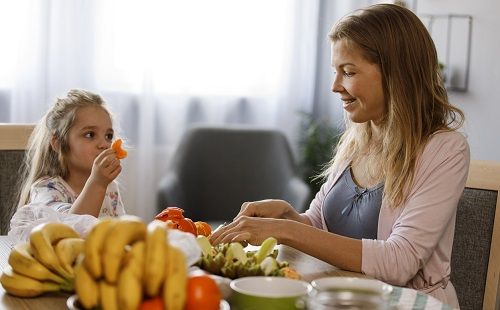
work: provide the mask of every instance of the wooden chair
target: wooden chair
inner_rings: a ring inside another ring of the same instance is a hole
[[[20,171],[28,139],[35,125],[27,124],[0,124],[0,234],[4,235],[8,233],[11,218],[17,208],[17,195],[20,183]]]
[[[500,309],[499,286],[500,258],[500,163],[488,161],[471,161],[466,187],[459,202],[457,213],[454,241],[451,262],[451,281],[456,288],[461,310],[474,309]]]

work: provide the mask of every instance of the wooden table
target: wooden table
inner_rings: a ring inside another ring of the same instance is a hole
[[[290,247],[283,245],[279,245],[279,251],[278,260],[283,261],[287,261],[290,265],[292,267],[297,270],[302,277],[303,280],[310,282],[315,279],[331,276],[340,276],[355,277],[370,278],[364,274],[343,270],[338,268]]]
[[[361,274],[342,270],[292,248],[285,246],[279,246],[279,260],[285,260],[302,275],[303,279],[307,281],[311,281],[317,278],[329,276],[346,276],[365,277]],[[44,309],[66,309],[66,301],[70,294],[48,294],[33,298],[19,298],[6,294],[5,290],[0,285],[0,309],[35,309],[39,310]],[[8,263],[8,257],[13,246],[11,240],[6,236],[0,236],[0,267],[3,269]]]
[[[341,270],[335,267],[315,258],[287,246],[280,245],[278,259],[287,262],[301,274],[303,280],[308,281],[323,277],[336,276],[359,277],[368,277],[363,274]],[[52,310],[63,309],[67,309],[66,302],[70,294],[48,294],[34,298],[20,298],[8,295],[0,284],[0,309],[34,309],[41,310],[48,309]],[[439,309],[452,309],[436,299],[421,292],[408,288],[394,287],[394,291],[391,295],[391,301],[392,309],[411,309],[416,310]],[[11,240],[6,236],[0,236],[0,268],[3,269],[8,263],[8,258],[13,245]]]

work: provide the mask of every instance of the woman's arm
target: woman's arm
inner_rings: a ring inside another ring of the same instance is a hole
[[[343,269],[357,272],[361,272],[361,240],[352,239],[334,234],[311,226],[307,224],[292,220],[240,216],[234,221],[216,232],[210,239],[213,244],[241,241],[246,241],[253,245],[259,245],[268,237],[273,237],[277,239],[278,243],[288,245],[317,258]]]
[[[363,240],[363,250],[362,271],[369,275],[395,285],[405,285],[422,269],[431,261],[434,266],[449,262],[454,230],[454,222],[457,205],[466,182],[469,163],[469,149],[466,141],[460,133],[448,132],[435,135],[428,143],[417,165],[413,182],[406,203],[398,209],[399,215],[395,218],[396,210],[392,211],[389,206],[381,211],[379,221],[379,235],[382,240]],[[430,281],[440,281],[440,278],[425,279]],[[447,274],[440,274],[443,278]]]

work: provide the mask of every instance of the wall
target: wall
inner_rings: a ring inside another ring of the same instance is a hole
[[[475,159],[500,161],[500,100],[498,94],[500,83],[500,37],[498,33],[500,26],[500,20],[497,16],[500,12],[500,0],[480,0],[476,1],[462,0],[419,0],[417,6],[417,13],[447,14],[448,13],[473,15],[472,32],[472,43],[469,88],[467,93],[450,92],[450,100],[464,111],[466,116],[466,122],[464,130],[468,136],[471,150],[471,158]]]

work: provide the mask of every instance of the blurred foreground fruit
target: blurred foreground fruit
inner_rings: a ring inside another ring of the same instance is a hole
[[[164,308],[164,306],[163,301],[161,297],[155,297],[157,298],[148,299],[144,300],[141,304],[139,308],[139,310],[163,310]]]
[[[221,293],[215,281],[207,275],[202,275],[198,276],[195,276],[188,278],[187,285],[187,299],[186,303],[185,310],[196,310],[200,309],[209,310],[218,310],[219,308],[221,297]]]
[[[138,217],[128,215],[113,219],[101,219],[92,228],[86,240],[80,239],[78,234],[70,227],[61,223],[48,223],[35,227],[30,237],[30,242],[16,245],[9,256],[9,265],[3,270],[0,281],[7,293],[20,297],[34,297],[49,292],[76,292],[79,303],[86,309],[119,310],[136,309],[154,304],[165,310],[184,310],[186,300],[187,266],[183,251],[168,243],[168,230],[164,224],[158,221],[154,221],[147,225]]]
[[[118,219],[110,220],[101,220],[94,226],[89,235],[86,246],[85,252],[92,256],[85,256],[77,269],[76,282],[78,299],[87,308],[97,307],[104,310],[115,310],[142,309],[150,304],[154,300],[165,301],[163,309],[170,310],[183,310],[185,304],[187,273],[186,261],[183,252],[179,249],[170,245],[168,238],[168,229],[161,221],[153,221],[147,225],[135,216],[123,216]],[[89,296],[88,291],[92,291],[96,297]],[[91,269],[98,272],[91,273]]]

